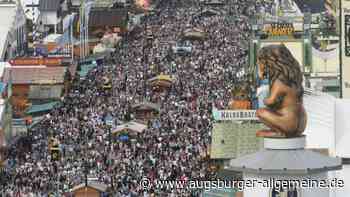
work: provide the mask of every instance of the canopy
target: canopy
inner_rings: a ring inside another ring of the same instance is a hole
[[[36,113],[45,112],[50,110],[56,106],[61,102],[58,101],[54,101],[56,102],[50,102],[43,104],[36,105],[32,105],[26,112],[26,114],[31,114]]]
[[[143,124],[133,121],[129,122],[121,125],[119,125],[111,132],[114,134],[119,134],[121,132],[125,131],[130,132],[128,131],[140,133],[144,131],[147,127],[145,124]]]

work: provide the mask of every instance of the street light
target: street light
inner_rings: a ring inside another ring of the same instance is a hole
[[[105,118],[105,123],[107,126],[109,137],[109,149],[108,153],[110,154],[110,152],[112,149],[112,135],[111,131],[113,124],[113,118],[108,112],[108,114]],[[114,189],[113,178],[113,174],[112,172],[111,179],[111,185],[112,189]]]
[[[105,119],[105,123],[107,126],[108,131],[109,135],[109,150],[111,150],[112,143],[111,130],[111,129],[113,125],[113,119],[111,115],[109,114],[108,114]]]

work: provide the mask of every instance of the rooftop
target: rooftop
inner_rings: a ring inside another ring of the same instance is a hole
[[[127,10],[125,9],[93,9],[90,14],[89,21],[89,25],[92,26],[117,26],[121,27],[125,25],[126,24],[125,22],[127,18]]]
[[[247,173],[262,174],[279,174],[302,175],[326,172],[334,170],[338,170],[342,168],[342,163],[340,158],[335,158],[326,156],[320,153],[317,153],[313,151],[304,149],[305,145],[305,136],[292,138],[264,138],[264,150],[248,155],[230,161],[230,165],[227,169],[239,171]]]
[[[105,192],[107,190],[108,186],[102,183],[94,182],[93,183],[92,181],[87,183],[87,188],[88,187],[101,192]],[[86,186],[83,182],[82,184],[78,185],[74,187],[73,187],[71,191],[73,191],[73,192],[81,189],[86,187]]]

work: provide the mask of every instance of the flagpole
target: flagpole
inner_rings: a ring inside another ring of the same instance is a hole
[[[80,6],[79,15],[79,58],[81,58],[81,24],[82,26],[81,21],[81,15],[82,11],[81,13],[81,8]]]
[[[82,30],[82,35],[83,33],[82,40],[82,54],[84,60],[85,58],[85,1],[83,1],[82,12],[82,25],[83,23]]]
[[[75,17],[74,13],[73,16],[71,19],[72,20],[70,26],[70,32],[71,48],[71,58],[73,64],[74,58],[74,47],[73,32],[73,24]]]
[[[88,12],[85,12],[88,10],[85,10],[84,14],[85,20],[85,26],[84,24],[85,30],[85,38],[84,36],[85,40],[85,50],[84,48],[85,53],[84,57],[87,57],[88,55],[88,43],[89,45],[88,41],[89,43],[88,38]]]

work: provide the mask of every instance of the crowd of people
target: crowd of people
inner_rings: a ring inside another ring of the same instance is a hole
[[[52,110],[30,133],[29,139],[30,147],[25,146],[25,151],[20,150],[16,144],[9,150],[8,168],[1,173],[0,184],[0,196],[8,197],[19,196],[47,196],[51,193],[70,196],[69,191],[75,186],[85,182],[87,176],[107,185],[112,196],[123,197],[157,196],[162,197],[199,196],[201,190],[165,188],[154,188],[144,189],[139,184],[142,179],[146,178],[152,181],[161,180],[206,180],[215,179],[216,173],[210,169],[209,149],[211,137],[212,121],[211,109],[214,103],[228,103],[230,95],[230,90],[238,80],[236,74],[248,61],[248,47],[251,31],[249,20],[264,5],[264,2],[234,0],[222,6],[212,8],[208,5],[196,5],[196,1],[191,1],[194,5],[184,4],[189,1],[166,1],[159,6],[153,14],[146,16],[142,25],[148,27],[137,34],[125,37],[114,53],[102,65],[91,70],[85,79],[74,78],[69,94],[62,99],[62,105]],[[110,140],[109,130],[111,129],[106,123],[106,117],[113,117],[115,125],[135,118],[130,106],[143,101],[157,103],[160,107],[160,113],[146,123],[147,129],[140,133],[135,133],[126,140],[120,140],[114,137]],[[204,32],[206,36],[198,39],[187,39],[192,52],[181,54],[174,53],[171,47],[185,41],[183,32],[188,29],[198,29]],[[146,81],[159,74],[171,75],[173,84],[165,91],[155,91]],[[56,162],[49,151],[49,140],[54,137],[60,144],[61,156]],[[111,80],[112,89],[106,89],[103,82],[106,77]],[[210,9],[218,10],[214,15],[207,16],[203,10]],[[151,32],[151,39],[147,36]]]

